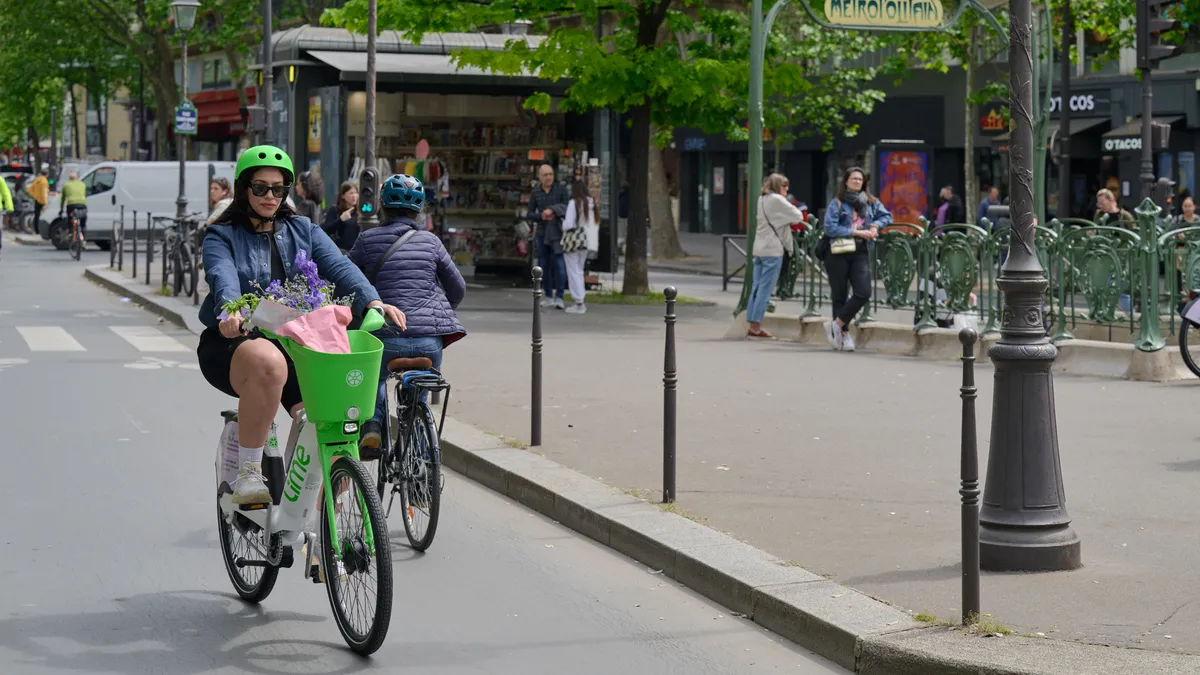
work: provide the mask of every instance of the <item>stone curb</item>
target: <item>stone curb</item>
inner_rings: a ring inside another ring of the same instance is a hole
[[[176,298],[156,295],[151,287],[132,279],[123,272],[119,273],[105,265],[84,268],[84,278],[109,290],[129,298],[148,311],[158,315],[178,326],[198,335],[205,329],[198,317],[198,307]]]
[[[50,241],[42,239],[39,235],[18,234],[13,236],[13,238],[18,244],[28,246],[45,246],[50,245]]]
[[[1177,346],[1169,346],[1154,352],[1141,352],[1132,344],[1083,339],[1069,339],[1055,343],[1059,351],[1053,368],[1055,373],[1106,378],[1160,382],[1194,378],[1184,365]],[[855,325],[853,329],[859,351],[940,361],[959,361],[962,349],[957,330],[938,328],[915,330],[912,325],[876,321],[863,325]],[[806,317],[769,313],[764,316],[763,326],[780,340],[828,348],[822,327],[826,317]],[[748,325],[742,313],[734,318],[725,339],[744,339]],[[987,348],[999,339],[998,333],[981,337],[976,347],[977,362],[988,363]]]
[[[441,443],[445,466],[653,569],[766,628],[854,672],[883,675],[1079,675],[1086,673],[1200,673],[1200,657],[1080,644],[1046,639],[1006,637],[985,638],[917,622],[909,614],[854,590],[834,583],[724,534],[632,496],[529,451],[507,446],[500,439],[448,417]]]

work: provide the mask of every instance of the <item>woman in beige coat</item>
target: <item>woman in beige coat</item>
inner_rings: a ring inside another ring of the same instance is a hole
[[[793,253],[793,242],[791,224],[803,221],[803,213],[787,200],[789,181],[785,176],[774,172],[764,180],[761,195],[757,205],[756,228],[753,250],[753,284],[748,303],[746,317],[749,323],[748,338],[775,339],[773,335],[761,328],[768,304],[784,263],[784,255]]]

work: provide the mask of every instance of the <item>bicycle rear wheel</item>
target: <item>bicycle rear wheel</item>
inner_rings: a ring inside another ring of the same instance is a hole
[[[76,225],[72,230],[70,245],[70,252],[75,260],[80,260],[83,247],[83,238]]]
[[[431,410],[426,403],[417,403],[412,425],[407,431],[407,437],[402,445],[402,454],[400,460],[400,489],[402,512],[405,531],[412,548],[418,551],[426,551],[432,543],[437,529],[440,512],[440,495],[442,491],[442,478],[440,468],[440,451],[436,424]]]
[[[195,265],[196,257],[193,245],[188,241],[183,241],[178,245],[174,258],[174,288],[176,295],[181,293],[185,296],[191,296],[195,289],[197,278],[197,271]]]
[[[344,457],[334,462],[329,475],[334,496],[336,524],[331,524],[324,503],[321,508],[322,520],[322,548],[321,563],[334,617],[342,636],[353,651],[362,655],[370,655],[381,647],[387,635],[391,616],[393,585],[393,575],[388,527],[376,492],[366,469],[359,461]],[[331,526],[336,527],[340,550],[336,558],[331,542]],[[367,539],[365,525],[369,521],[373,537],[373,553]]]

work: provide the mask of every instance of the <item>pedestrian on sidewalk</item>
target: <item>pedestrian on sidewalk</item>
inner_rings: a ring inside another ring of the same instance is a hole
[[[824,218],[824,234],[820,243],[831,288],[833,319],[824,324],[827,340],[833,349],[841,351],[855,351],[855,342],[847,329],[858,313],[871,298],[872,282],[869,256],[880,229],[892,224],[892,216],[883,204],[868,192],[866,172],[861,168],[852,167],[846,170],[836,195],[827,208]],[[847,300],[848,284],[853,290],[853,295]]]
[[[589,242],[592,238],[591,234],[593,230],[598,231],[599,214],[598,207],[593,198],[589,195],[585,183],[576,181],[572,189],[572,198],[567,207],[563,223],[563,231],[562,243],[569,288],[574,304],[565,310],[568,314],[586,314],[585,298],[586,292],[584,269],[589,251]]]
[[[310,170],[301,173],[297,180],[295,190],[299,200],[295,210],[297,215],[307,218],[314,224],[321,224],[321,215],[320,205],[323,200],[324,185],[320,176]]]
[[[756,212],[756,229],[752,255],[752,269],[753,283],[745,315],[749,325],[747,338],[775,339],[775,335],[763,330],[762,323],[770,298],[778,280],[786,256],[793,253],[792,223],[803,221],[804,214],[789,202],[787,196],[790,183],[786,177],[778,173],[772,173],[764,180]]]
[[[532,190],[526,219],[536,224],[535,241],[539,265],[543,270],[544,307],[554,307],[565,309],[566,270],[562,244],[562,219],[565,215],[570,197],[566,187],[555,181],[554,168],[547,163],[538,168],[540,185]]]
[[[357,186],[352,181],[345,181],[339,188],[337,204],[326,211],[322,223],[322,227],[338,247],[344,251],[351,250],[360,232],[357,214],[358,199],[359,195]]]
[[[39,231],[39,226],[41,214],[48,202],[49,194],[48,173],[46,169],[41,169],[36,177],[26,190],[34,202],[33,232]]]
[[[435,369],[441,369],[443,349],[467,335],[454,311],[466,295],[465,281],[437,234],[426,230],[417,220],[425,203],[425,187],[416,177],[398,173],[384,181],[379,192],[383,224],[360,234],[347,257],[361,269],[378,292],[382,302],[398,307],[406,318],[406,326],[386,326],[374,333],[384,344],[376,406],[372,419],[363,424],[360,439],[360,456],[364,461],[378,459],[382,442],[382,424],[387,407],[386,383],[389,373],[386,363],[395,358],[430,358]]]

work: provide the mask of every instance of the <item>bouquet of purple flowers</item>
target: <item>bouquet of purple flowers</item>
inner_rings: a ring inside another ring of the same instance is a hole
[[[306,314],[329,305],[352,306],[353,296],[335,297],[335,285],[319,276],[316,263],[308,258],[307,252],[301,248],[297,254],[294,262],[300,273],[291,279],[283,282],[273,281],[264,289],[255,284],[259,292],[245,294],[238,298],[222,305],[219,320],[224,320],[234,313],[240,311],[243,317],[248,320],[262,299],[267,299],[303,314]]]

